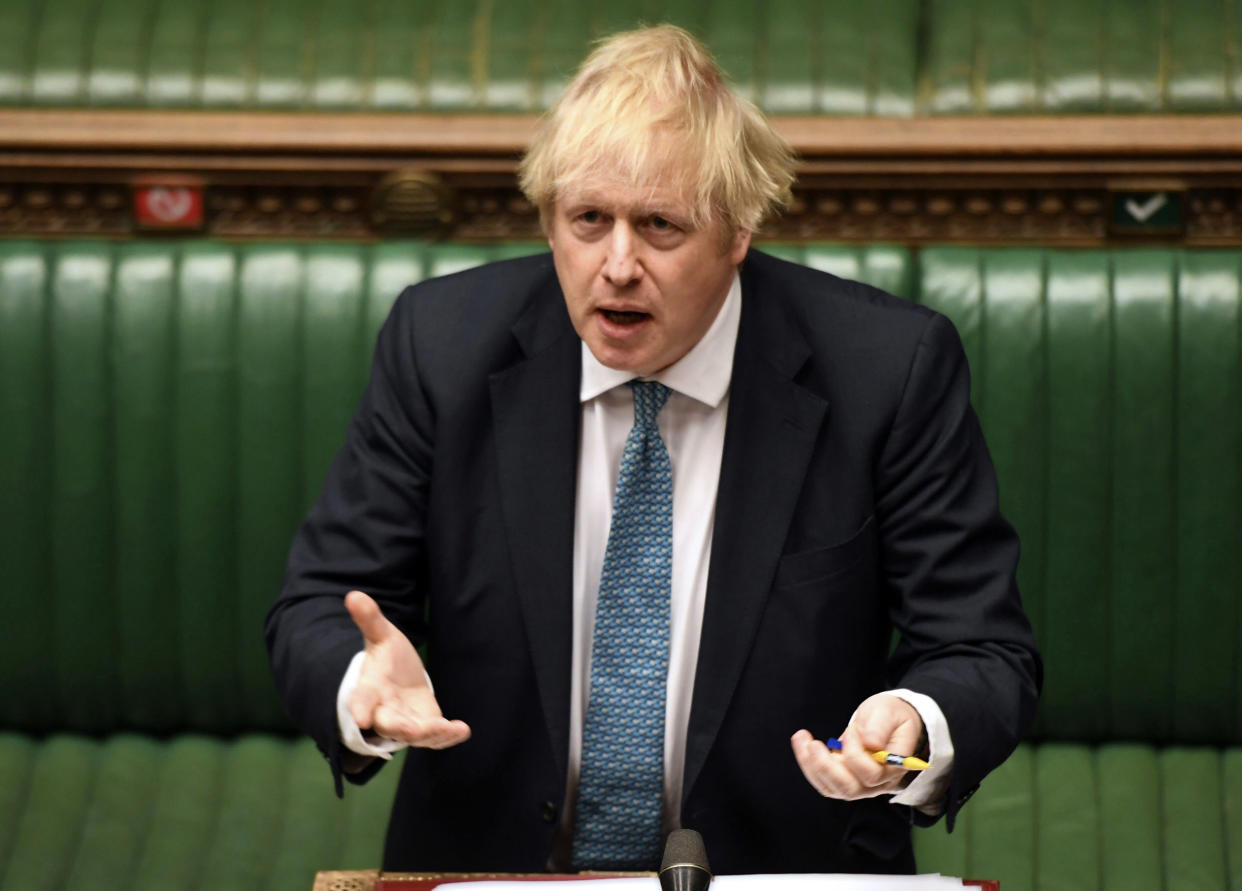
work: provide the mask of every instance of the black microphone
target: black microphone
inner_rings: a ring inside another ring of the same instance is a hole
[[[662,891],[706,891],[711,882],[712,877],[703,840],[697,831],[690,829],[680,829],[669,833],[659,873],[659,879]]]

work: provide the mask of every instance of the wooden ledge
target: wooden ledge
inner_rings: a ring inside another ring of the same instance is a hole
[[[0,148],[35,150],[147,151],[208,153],[265,152],[324,154],[517,155],[523,150],[534,130],[536,117],[513,115],[344,114],[191,111],[0,109]]]
[[[0,109],[0,235],[131,237],[152,231],[230,238],[376,238],[411,236],[488,241],[540,239],[538,216],[517,190],[515,170],[539,120],[535,115]],[[801,158],[793,202],[787,213],[764,228],[769,237],[789,241],[1081,245],[1161,243],[1242,247],[1242,115],[875,118],[773,117]]]
[[[385,155],[517,157],[525,148],[539,120],[534,115],[423,114],[106,110],[0,109],[0,149],[35,151],[238,153],[287,153],[321,155]],[[1100,116],[880,118],[775,116],[773,122],[803,158],[878,157],[1143,157],[1200,158],[1242,156],[1242,115],[1152,116]]]
[[[803,157],[861,156],[954,157],[1005,156],[1145,157],[1160,156],[1205,157],[1242,154],[1242,116],[1098,116],[984,117],[944,117],[907,119],[853,118],[804,118],[784,117],[774,119],[779,129]]]

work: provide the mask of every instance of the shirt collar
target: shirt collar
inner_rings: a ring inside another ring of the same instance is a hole
[[[673,390],[714,408],[720,404],[729,389],[734,355],[740,320],[741,288],[736,272],[728,293],[712,324],[696,345],[681,359],[653,375],[642,379],[658,381]],[[583,341],[581,345],[582,364],[580,402],[586,402],[612,389],[638,377],[631,372],[606,367],[597,360]]]

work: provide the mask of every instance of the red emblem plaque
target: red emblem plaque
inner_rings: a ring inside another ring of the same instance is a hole
[[[134,214],[137,225],[144,228],[175,229],[201,229],[204,221],[203,191],[201,187],[178,185],[139,185],[134,187]]]

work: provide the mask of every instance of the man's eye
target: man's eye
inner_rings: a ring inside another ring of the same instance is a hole
[[[582,222],[589,225],[593,225],[597,223],[601,220],[601,214],[597,211],[590,210],[584,212],[579,215],[578,219]]]
[[[657,231],[670,231],[676,228],[675,224],[668,220],[660,216],[654,216],[649,219],[649,224],[651,228]]]

